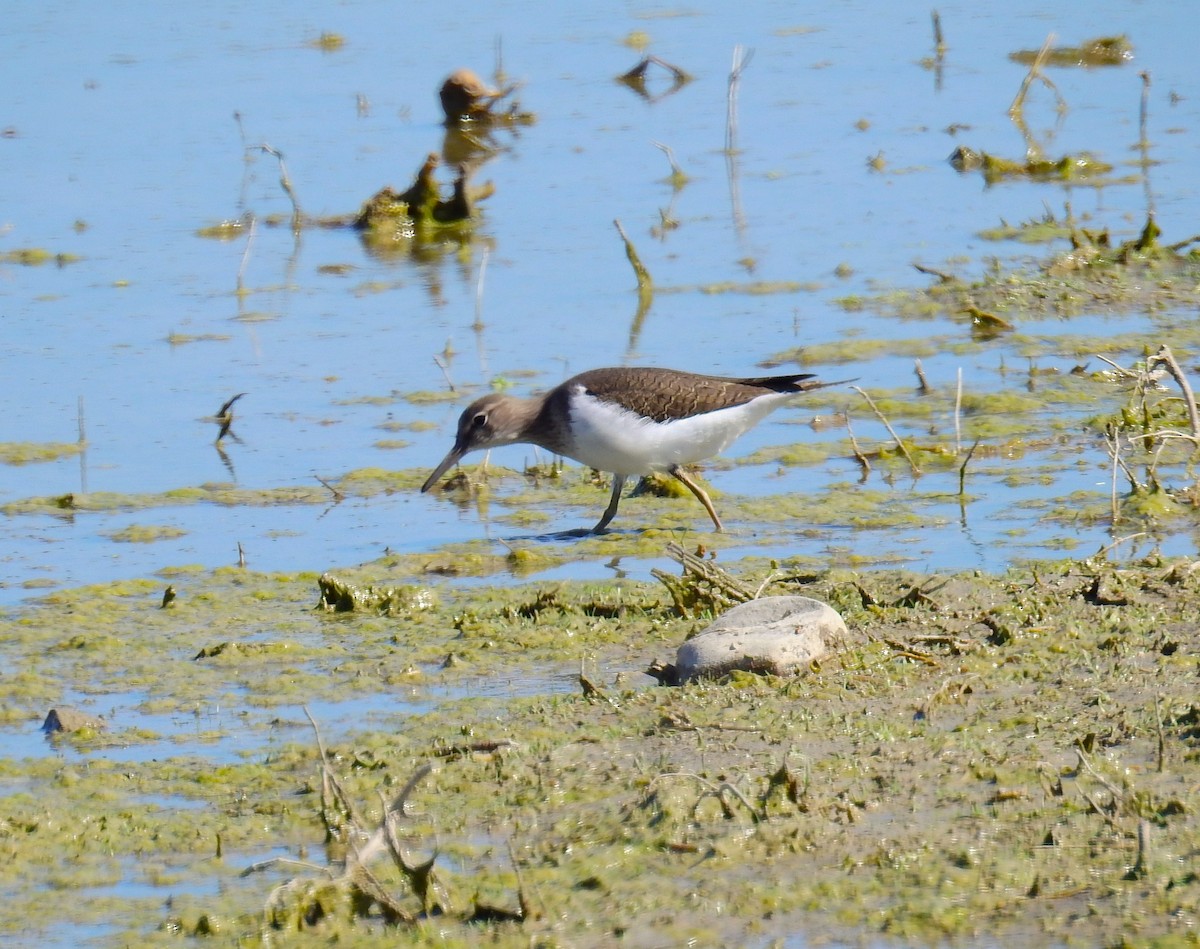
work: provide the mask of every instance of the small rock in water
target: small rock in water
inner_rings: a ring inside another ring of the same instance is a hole
[[[63,707],[50,710],[43,724],[42,729],[47,735],[60,732],[65,733],[72,733],[85,729],[102,730],[106,727],[103,720],[74,709]]]
[[[736,669],[774,675],[789,675],[801,670],[813,661],[821,658],[846,641],[849,632],[841,616],[831,606],[812,598],[800,596],[778,596],[753,600],[731,609],[679,648],[674,666],[652,668],[650,674],[669,684],[681,684],[695,678],[716,678]]]

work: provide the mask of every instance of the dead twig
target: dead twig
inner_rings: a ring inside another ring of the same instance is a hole
[[[635,247],[626,234],[619,219],[614,219],[614,224],[624,243],[627,257],[636,275],[639,293],[647,293],[652,292],[653,282],[649,273],[641,261]]]
[[[727,100],[727,116],[725,148],[727,152],[732,153],[736,151],[738,124],[738,112],[737,99],[740,82],[743,73],[753,59],[754,49],[747,51],[740,43],[734,49],[731,71],[728,79]]]
[[[87,444],[85,406],[84,397],[80,394],[77,398],[77,422],[80,463],[80,487],[82,495],[86,495],[88,491],[87,483]]]
[[[731,212],[736,233],[741,237],[747,226],[740,196],[740,184],[738,168],[737,135],[738,124],[737,109],[737,95],[741,76],[753,56],[753,50],[747,55],[743,47],[739,45],[734,48],[733,64],[729,78],[727,97],[727,117],[725,151],[726,170],[731,202]]]
[[[666,157],[671,167],[671,182],[676,189],[680,188],[684,184],[688,181],[688,176],[679,165],[676,160],[672,149],[667,145],[653,140],[651,144],[662,151]]]
[[[489,249],[485,246],[482,252],[476,287],[475,304],[475,321],[472,328],[477,332],[484,328],[482,317],[484,284],[489,256]],[[450,391],[454,391],[452,384]]]
[[[1178,385],[1183,395],[1187,407],[1192,438],[1200,441],[1200,414],[1193,391],[1185,375],[1168,346],[1164,344],[1155,355],[1148,360],[1147,365],[1148,370],[1157,365],[1164,365]]]
[[[732,605],[753,600],[755,593],[715,564],[685,550],[677,543],[669,543],[665,551],[668,556],[680,563],[684,570],[684,577],[674,577],[657,568],[651,569],[651,574],[666,586],[681,614],[688,615],[693,605],[699,603],[718,609],[725,609]]]
[[[847,430],[851,444],[854,457],[863,469],[861,481],[865,481],[871,470],[871,465],[869,460],[866,455],[862,452],[851,426],[849,413],[848,410],[845,416]]]
[[[957,278],[952,274],[917,263],[912,265],[918,272],[937,277],[940,283],[945,284],[956,282]]]
[[[1139,380],[1143,377],[1144,373],[1123,367],[1111,359],[1101,354],[1095,354],[1096,358],[1109,365],[1115,371],[1118,376],[1122,378]]]
[[[276,158],[279,167],[281,187],[291,202],[293,210],[293,217],[292,221],[294,233],[299,233],[302,227],[303,217],[299,202],[287,171],[283,153],[268,144],[264,143],[257,146],[251,146],[252,150],[258,150]]]
[[[433,355],[433,360],[440,370],[441,370],[449,391],[453,393],[457,391],[455,386],[449,374],[449,368],[445,361],[437,355]]]
[[[1035,79],[1040,81],[1053,91],[1059,111],[1065,111],[1067,107],[1064,99],[1054,83],[1043,73],[1042,68],[1048,57],[1055,38],[1054,34],[1049,34],[1041,48],[1031,64],[1011,105],[1009,111],[1010,116],[1017,118],[1022,114],[1025,100],[1030,86]]]
[[[1092,558],[1106,558],[1107,554],[1122,544],[1141,537],[1149,536],[1149,532],[1141,531],[1117,539],[1097,551]]]
[[[705,800],[710,797],[716,797],[726,818],[731,820],[734,816],[734,812],[727,798],[731,798],[745,807],[754,823],[760,823],[764,817],[742,792],[729,782],[715,784],[698,774],[687,772],[668,772],[658,775],[651,783],[651,787],[661,779],[677,777],[691,779],[702,785],[703,790],[693,806],[693,817]]]
[[[955,423],[956,457],[961,451],[961,421],[963,386],[963,378],[962,369],[960,366],[957,371],[956,399],[955,400]]]
[[[920,652],[912,648],[907,644],[891,639],[883,639],[884,643],[894,650],[899,657],[909,659],[923,663],[930,666],[939,667],[941,664],[937,659],[925,653]]]
[[[935,43],[935,52],[939,58],[944,55],[948,48],[945,42],[943,34],[939,12],[935,9],[931,14]]]
[[[658,723],[663,727],[685,732],[695,732],[707,729],[718,731],[732,731],[757,733],[763,730],[757,726],[742,726],[723,723],[694,723],[686,713],[681,711],[664,714]]]
[[[980,443],[980,439],[976,439],[972,446],[968,451],[959,470],[959,489],[958,493],[960,498],[964,497],[965,491],[965,480],[967,467]]]
[[[337,487],[318,475],[314,475],[314,478],[330,492],[334,500],[339,502],[345,498],[344,493],[340,491]]]
[[[921,470],[896,432],[870,396],[861,388],[857,386],[850,386],[863,397],[895,441],[901,452],[909,463],[913,474],[920,475]]]
[[[923,395],[927,395],[931,390],[923,369],[923,366],[920,359],[915,359],[914,371],[918,381],[918,386],[919,392]]]
[[[236,279],[236,286],[239,297],[244,294],[244,274],[247,268],[250,255],[257,231],[257,217],[252,214],[247,213],[249,224],[246,242]]]

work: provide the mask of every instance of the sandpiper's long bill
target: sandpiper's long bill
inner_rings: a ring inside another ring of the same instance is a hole
[[[650,367],[593,369],[572,377],[540,396],[525,399],[493,392],[474,401],[460,416],[454,446],[421,487],[424,493],[469,452],[517,443],[530,443],[614,476],[610,502],[592,532],[601,533],[614,518],[627,477],[665,471],[681,481],[703,504],[718,532],[724,528],[706,492],[682,468],[716,455],[778,407],[803,393],[839,383],[822,383],[809,374],[746,378],[728,378]]]

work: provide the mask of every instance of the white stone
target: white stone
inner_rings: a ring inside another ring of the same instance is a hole
[[[842,617],[829,604],[804,596],[779,596],[757,599],[737,606],[718,617],[711,625],[684,643],[677,652],[675,667],[677,681],[681,683],[700,677],[717,677],[734,670],[744,670],[776,675],[792,675],[846,642],[849,632]]]

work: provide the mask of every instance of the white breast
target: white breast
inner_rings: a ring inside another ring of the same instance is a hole
[[[716,455],[782,403],[791,398],[791,394],[768,394],[742,405],[687,418],[661,423],[643,418],[613,403],[602,401],[585,393],[581,388],[571,394],[571,433],[574,444],[571,458],[598,470],[625,475],[637,475],[668,469],[677,464],[690,464]]]

